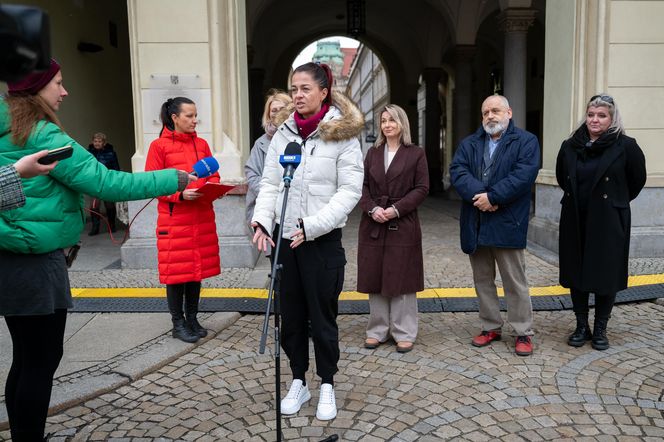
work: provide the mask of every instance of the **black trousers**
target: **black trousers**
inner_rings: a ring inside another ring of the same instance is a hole
[[[611,293],[609,294],[595,294],[595,317],[609,319],[615,301],[616,293]],[[577,314],[589,314],[589,292],[571,288],[570,292],[573,305],[573,311]]]
[[[106,218],[108,221],[109,227],[111,230],[115,230],[116,212],[116,207],[114,202],[102,201],[97,198],[93,198],[91,202],[90,210],[94,211],[90,213],[91,217],[92,227],[94,229],[99,229],[101,217],[96,213],[100,213],[101,209],[101,204],[105,205],[106,214]]]
[[[54,314],[29,316],[6,316],[5,319],[12,339],[13,351],[12,365],[8,374],[5,389],[5,398],[12,440],[16,442],[43,441],[44,431],[54,376],[63,354],[63,340],[66,321],[67,309],[57,309]]]
[[[283,265],[280,295],[280,305],[282,321],[281,334],[281,345],[289,359],[294,378],[304,380],[309,366],[309,322],[311,325],[311,336],[313,340],[317,371],[324,383],[333,383],[333,376],[338,370],[337,365],[339,358],[339,335],[336,320],[338,312],[338,298],[343,286],[344,277],[345,253],[341,243],[341,229],[336,229],[312,241],[306,241],[294,249],[290,248],[290,240],[281,239],[279,262]],[[277,238],[277,228],[273,237]]]

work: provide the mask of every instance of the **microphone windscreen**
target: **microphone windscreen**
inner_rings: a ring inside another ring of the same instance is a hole
[[[284,154],[287,155],[301,155],[302,150],[300,144],[299,144],[295,142],[290,142],[286,146]]]
[[[193,173],[200,178],[204,178],[209,176],[217,172],[219,168],[219,164],[217,160],[213,157],[207,157],[200,160],[194,164],[193,169]]]

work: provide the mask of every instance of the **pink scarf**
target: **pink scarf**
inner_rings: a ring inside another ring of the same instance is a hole
[[[314,115],[306,119],[304,118],[297,112],[294,113],[294,117],[297,128],[299,133],[303,139],[306,139],[310,134],[314,132],[325,115],[329,109],[329,104],[323,103],[320,111]]]
[[[277,128],[278,127],[271,122],[269,122],[265,128],[265,132],[267,135],[270,140],[276,132]]]

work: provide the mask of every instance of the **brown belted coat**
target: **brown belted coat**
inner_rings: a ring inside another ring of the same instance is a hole
[[[422,247],[422,236],[417,209],[427,196],[429,188],[429,179],[428,168],[424,149],[414,145],[401,145],[386,172],[384,158],[386,146],[381,145],[368,150],[364,165],[364,183],[360,205],[362,213],[358,237],[358,284],[356,289],[360,292],[393,296],[421,291],[424,287]],[[367,212],[377,206],[387,208],[393,205],[398,210],[399,217],[383,223],[375,222]]]

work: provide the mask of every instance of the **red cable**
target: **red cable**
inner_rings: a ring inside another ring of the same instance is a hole
[[[155,198],[153,198],[145,204],[136,214],[129,223],[125,232],[122,240],[118,242],[114,237],[112,233],[110,228],[110,224],[106,216],[102,215],[101,213],[91,209],[84,207],[84,211],[85,210],[92,214],[98,215],[106,224],[108,228],[108,232],[110,237],[113,244],[117,245],[121,245],[127,240],[130,230],[131,225],[132,225],[136,218]],[[93,206],[94,208],[94,201]]]

